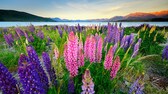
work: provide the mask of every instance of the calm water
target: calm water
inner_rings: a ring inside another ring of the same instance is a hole
[[[78,24],[78,23],[82,26],[95,25],[107,25],[108,22],[4,22],[0,22],[0,27],[4,27],[19,26],[30,26],[28,25],[32,24],[36,26],[45,25],[67,25],[74,26]],[[163,26],[168,26],[168,22],[122,22],[122,26],[125,27],[134,26],[138,26],[145,23],[150,25]],[[110,22],[113,23],[115,22]]]

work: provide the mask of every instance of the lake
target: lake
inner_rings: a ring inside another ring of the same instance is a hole
[[[0,27],[4,27],[19,26],[30,26],[28,25],[33,24],[34,26],[49,25],[65,25],[74,26],[78,24],[78,23],[82,26],[98,25],[107,25],[108,22],[0,22]],[[168,22],[122,22],[122,26],[124,27],[137,26],[138,26],[145,23],[146,24],[160,26],[168,26]],[[114,23],[116,22],[112,22],[110,23]]]

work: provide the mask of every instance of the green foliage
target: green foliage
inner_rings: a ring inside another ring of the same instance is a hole
[[[141,38],[142,40],[141,46],[140,48],[140,52],[145,55],[152,54],[160,54],[162,49],[164,48],[160,46],[159,43],[164,43],[166,40],[163,35],[160,34],[162,33],[158,33],[160,32],[155,29],[153,30],[151,29],[155,27],[150,28],[146,27],[148,28],[144,28],[146,29],[144,30],[141,29],[138,33],[138,38]]]

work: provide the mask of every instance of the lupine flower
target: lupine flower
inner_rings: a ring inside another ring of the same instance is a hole
[[[57,45],[54,49],[54,53],[56,60],[58,59],[59,55],[59,51],[57,47]]]
[[[114,79],[120,67],[120,58],[121,57],[117,56],[112,66],[112,69],[110,75],[112,80],[113,79]]]
[[[37,54],[32,46],[28,46],[27,49],[28,57],[31,62],[29,63],[32,63],[33,66],[35,66],[35,68],[40,78],[40,82],[42,83],[44,88],[47,90],[48,88],[48,79],[45,72],[44,71],[42,65],[41,67],[40,61]]]
[[[82,84],[83,82],[82,88],[83,92],[82,90],[81,94],[94,94],[95,93],[94,88],[94,84],[92,80],[92,78],[90,74],[90,71],[87,69],[86,68],[85,74],[83,75]]]
[[[122,41],[121,39],[120,47],[123,48],[124,48],[125,43],[126,39],[126,36],[123,36]]]
[[[158,33],[159,32],[157,32],[154,37],[153,41],[156,41]]]
[[[120,34],[120,42],[124,36],[124,29],[121,29]]]
[[[133,57],[137,56],[141,42],[141,37],[136,44],[135,43],[134,50],[132,56]]]
[[[90,38],[89,45],[88,54],[90,62],[91,63],[95,62],[96,60],[96,41],[94,37],[92,35]]]
[[[4,65],[0,62],[0,90],[2,90],[2,93],[5,94],[17,94],[18,92],[16,85],[17,85],[17,81],[13,78],[15,77],[12,77],[12,75]]]
[[[116,51],[118,46],[118,43],[116,43],[113,47],[113,51],[112,49],[113,52],[113,56]]]
[[[41,38],[42,39],[44,39],[44,33],[40,30],[37,34],[37,36]]]
[[[79,67],[84,66],[84,58],[83,47],[83,43],[81,39],[80,39],[79,43],[78,52],[78,65]]]
[[[23,65],[24,63],[22,62],[29,62],[29,58],[25,55],[22,53],[21,53],[18,63],[19,66],[25,66]]]
[[[112,52],[113,48],[112,46],[111,46],[105,58],[104,64],[104,68],[107,70],[110,70],[112,66],[113,56],[113,50]]]
[[[50,37],[48,35],[47,38],[47,45],[50,45],[51,40],[52,41]]]
[[[57,80],[56,73],[54,67],[52,67],[51,72],[52,76],[51,74],[52,81],[51,81],[54,86],[57,86],[57,82],[56,78]]]
[[[67,56],[68,52],[67,47],[67,42],[64,46],[64,60],[66,64],[67,69],[69,69],[69,65],[70,67],[68,60],[68,54]]]
[[[56,73],[52,71],[51,61],[49,56],[48,53],[44,52],[42,54],[43,61],[47,71],[49,75],[50,81],[52,83],[55,81],[57,80],[52,78],[53,76],[56,77],[55,74]]]
[[[24,32],[24,35],[28,41],[28,42],[32,42],[31,41],[27,33],[28,32]]]
[[[71,31],[68,36],[67,48],[66,46],[64,50],[64,55],[67,68],[70,73],[70,76],[73,77],[77,75],[78,73],[78,65],[77,61],[78,57],[78,38],[79,37],[75,36],[74,32]]]
[[[32,25],[31,25],[28,27],[29,31],[34,32],[35,32],[35,27]]]
[[[163,59],[168,60],[168,45],[163,49],[162,56],[162,61]]]
[[[75,92],[75,88],[73,79],[71,78],[70,77],[68,84],[68,94],[74,93]]]
[[[82,30],[79,24],[78,23],[77,30],[77,31],[81,32]]]
[[[88,52],[90,40],[90,36],[87,36],[84,47],[84,54],[85,58],[89,59],[89,50]]]
[[[24,31],[23,31],[19,28],[15,28],[15,30],[18,36],[21,37],[19,36],[24,36]]]
[[[34,40],[34,38],[31,34],[29,38],[32,43]]]
[[[97,62],[101,62],[102,54],[103,43],[103,39],[100,37],[98,40],[96,52],[96,60]]]
[[[144,89],[143,85],[140,85],[139,80],[138,78],[131,86],[128,93],[131,94],[135,92],[135,94],[144,94],[143,89]]]
[[[63,30],[62,32],[61,27],[58,27],[58,31],[61,38],[62,38]]]
[[[129,43],[128,41],[129,47],[132,43],[133,45],[134,39],[134,34],[132,32],[129,37],[129,41],[128,39]]]
[[[40,82],[40,77],[38,73],[37,74],[36,66],[33,65],[33,63],[30,63],[33,61],[29,62],[31,61],[28,61],[26,56],[22,54],[20,57],[19,63],[18,72],[20,79],[20,81],[22,85],[23,89],[23,93],[26,94],[46,94],[47,91],[44,89],[43,84],[43,83]]]
[[[115,31],[115,35],[113,36],[115,36],[113,40],[114,40],[114,44],[118,43],[120,40],[120,33],[118,27],[117,29],[117,25],[114,30],[115,30],[114,33]]]
[[[151,33],[149,34],[154,33],[152,32],[156,30],[156,26],[154,26],[150,29],[149,33]]]
[[[69,34],[71,30],[71,27],[69,26],[67,31],[68,31]],[[72,29],[72,31],[73,31],[73,30]]]
[[[14,41],[12,37],[10,36],[12,35],[7,34],[9,35],[4,35],[4,38],[6,42],[9,46],[12,46]]]

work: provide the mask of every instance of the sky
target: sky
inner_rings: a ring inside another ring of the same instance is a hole
[[[54,17],[58,17],[64,19],[89,19],[106,18],[110,18],[116,16],[122,16],[126,15],[130,13],[137,12],[152,12],[164,10],[168,10],[168,0],[0,0],[0,9],[16,10],[21,11],[27,12],[33,14],[44,17],[49,17],[53,18]]]

